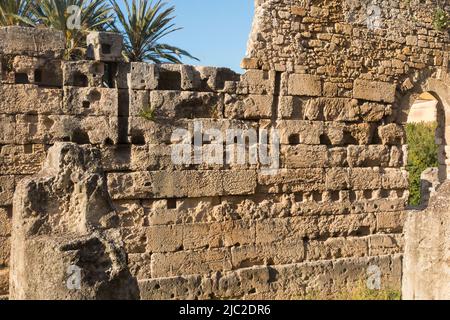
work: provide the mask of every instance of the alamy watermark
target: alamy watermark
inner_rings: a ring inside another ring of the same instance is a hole
[[[81,30],[81,28],[82,8],[80,6],[73,5],[69,6],[68,6],[66,11],[68,16],[66,24],[67,29],[72,30]]]
[[[261,173],[269,175],[277,173],[280,166],[280,136],[277,129],[265,129],[261,128],[257,130],[253,128],[220,130],[220,128],[207,128],[206,130],[202,121],[194,121],[193,130],[189,130],[181,128],[175,130],[171,136],[172,150],[171,158],[174,165],[199,165],[203,164],[224,166],[225,165],[253,165],[257,166]]]
[[[75,265],[69,265],[67,269],[67,276],[66,285],[67,289],[72,290],[81,290],[81,273],[82,269],[79,267]]]

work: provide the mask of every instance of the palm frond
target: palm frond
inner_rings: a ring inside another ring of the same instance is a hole
[[[116,19],[110,28],[116,32],[124,33],[124,56],[130,61],[149,61],[157,63],[162,63],[166,62],[175,63],[181,63],[182,57],[188,57],[197,61],[198,59],[185,50],[166,44],[161,44],[160,40],[168,35],[181,29],[176,27],[173,22],[174,18],[175,6],[167,6],[167,3],[160,0],[156,1],[136,0],[124,0],[124,10],[116,0],[110,0]]]
[[[106,30],[113,20],[111,8],[104,0],[36,0],[32,10],[39,23],[48,27],[62,31],[65,35],[66,39],[66,57],[74,59],[78,58],[78,52],[82,51],[86,48],[85,40],[87,32],[92,31],[101,31]],[[68,23],[70,16],[68,8],[74,5],[82,10],[79,16],[80,25],[71,27]]]
[[[34,24],[32,13],[33,0],[0,0],[0,26],[22,25],[23,26],[33,26]]]

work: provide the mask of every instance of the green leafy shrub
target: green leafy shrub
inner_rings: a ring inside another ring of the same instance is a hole
[[[407,124],[406,129],[409,149],[408,156],[408,162],[407,167],[410,177],[410,205],[420,205],[420,177],[423,171],[431,167],[438,167],[438,162],[437,157],[438,149],[435,140],[435,135],[437,124],[435,123],[420,123],[416,124]]]
[[[439,31],[444,31],[448,29],[450,24],[450,19],[448,13],[441,8],[437,8],[435,12],[435,14],[433,22],[435,29]]]

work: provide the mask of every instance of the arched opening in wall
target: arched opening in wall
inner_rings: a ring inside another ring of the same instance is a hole
[[[408,148],[408,158],[407,169],[409,173],[410,187],[409,205],[412,207],[426,207],[430,198],[439,186],[446,178],[445,125],[445,116],[443,108],[437,96],[431,92],[424,92],[416,98],[409,111],[406,127],[406,131]]]

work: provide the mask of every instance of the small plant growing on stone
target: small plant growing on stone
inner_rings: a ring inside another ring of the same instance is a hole
[[[148,107],[143,109],[139,114],[139,116],[145,119],[150,121],[154,121],[155,119],[155,109],[153,108],[149,105]]]
[[[449,27],[450,22],[448,13],[441,8],[437,8],[435,12],[435,14],[433,22],[435,29],[439,31],[444,31],[448,29]]]

